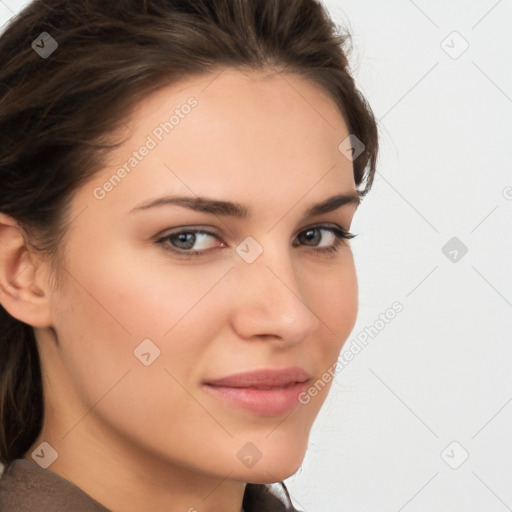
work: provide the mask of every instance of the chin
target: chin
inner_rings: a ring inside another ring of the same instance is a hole
[[[295,474],[303,462],[305,453],[290,453],[280,457],[276,456],[271,457],[266,460],[263,458],[256,464],[239,475],[240,480],[250,483],[258,483],[263,484],[272,483],[284,480]]]

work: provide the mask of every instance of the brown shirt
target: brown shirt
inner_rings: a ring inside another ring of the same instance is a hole
[[[44,469],[34,462],[24,459],[16,459],[6,466],[0,477],[0,512],[112,512],[83,491],[76,485],[48,469]]]
[[[6,466],[2,474],[0,469],[0,512],[112,512],[91,497],[74,484],[56,473],[41,467],[36,463],[23,458],[16,459]],[[244,498],[250,495],[249,499],[254,505],[245,508],[246,511],[271,512],[299,512],[292,507],[288,509],[280,499],[273,495],[265,485],[248,483],[246,487]],[[244,512],[243,506],[240,512]]]

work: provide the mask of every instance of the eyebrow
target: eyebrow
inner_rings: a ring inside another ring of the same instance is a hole
[[[199,212],[232,217],[239,219],[246,219],[251,216],[251,212],[250,208],[242,204],[230,201],[218,200],[202,196],[166,196],[142,202],[131,210],[130,213],[157,207],[174,205],[191,209]],[[313,205],[305,212],[304,217],[311,217],[331,212],[345,205],[353,205],[358,206],[361,200],[359,192],[355,190],[348,193],[344,193],[332,196],[318,203]]]

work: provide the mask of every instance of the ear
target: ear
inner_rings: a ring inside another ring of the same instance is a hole
[[[47,327],[51,326],[51,320],[46,266],[28,246],[17,221],[4,213],[0,213],[0,303],[11,316],[34,327]]]

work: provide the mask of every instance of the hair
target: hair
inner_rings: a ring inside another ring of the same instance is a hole
[[[353,162],[354,181],[362,197],[369,191],[374,178],[378,146],[377,124],[370,106],[355,85],[347,58],[351,36],[332,21],[324,7],[316,0],[80,0],[38,0],[31,3],[10,21],[0,39],[0,211],[16,219],[26,241],[32,248],[45,254],[56,268],[64,235],[69,224],[69,208],[75,191],[103,167],[109,151],[118,146],[111,137],[141,100],[151,94],[184,78],[212,73],[227,67],[242,70],[272,70],[297,74],[315,83],[333,99],[349,129],[364,145],[364,150]],[[33,328],[11,316],[0,305],[0,462],[6,464],[24,455],[40,433],[43,423],[43,391],[40,364]],[[269,484],[247,484],[243,507],[248,511],[261,507],[269,511],[294,510],[283,483],[287,505],[271,492]],[[44,31],[59,43],[57,49],[44,59],[30,46]]]

